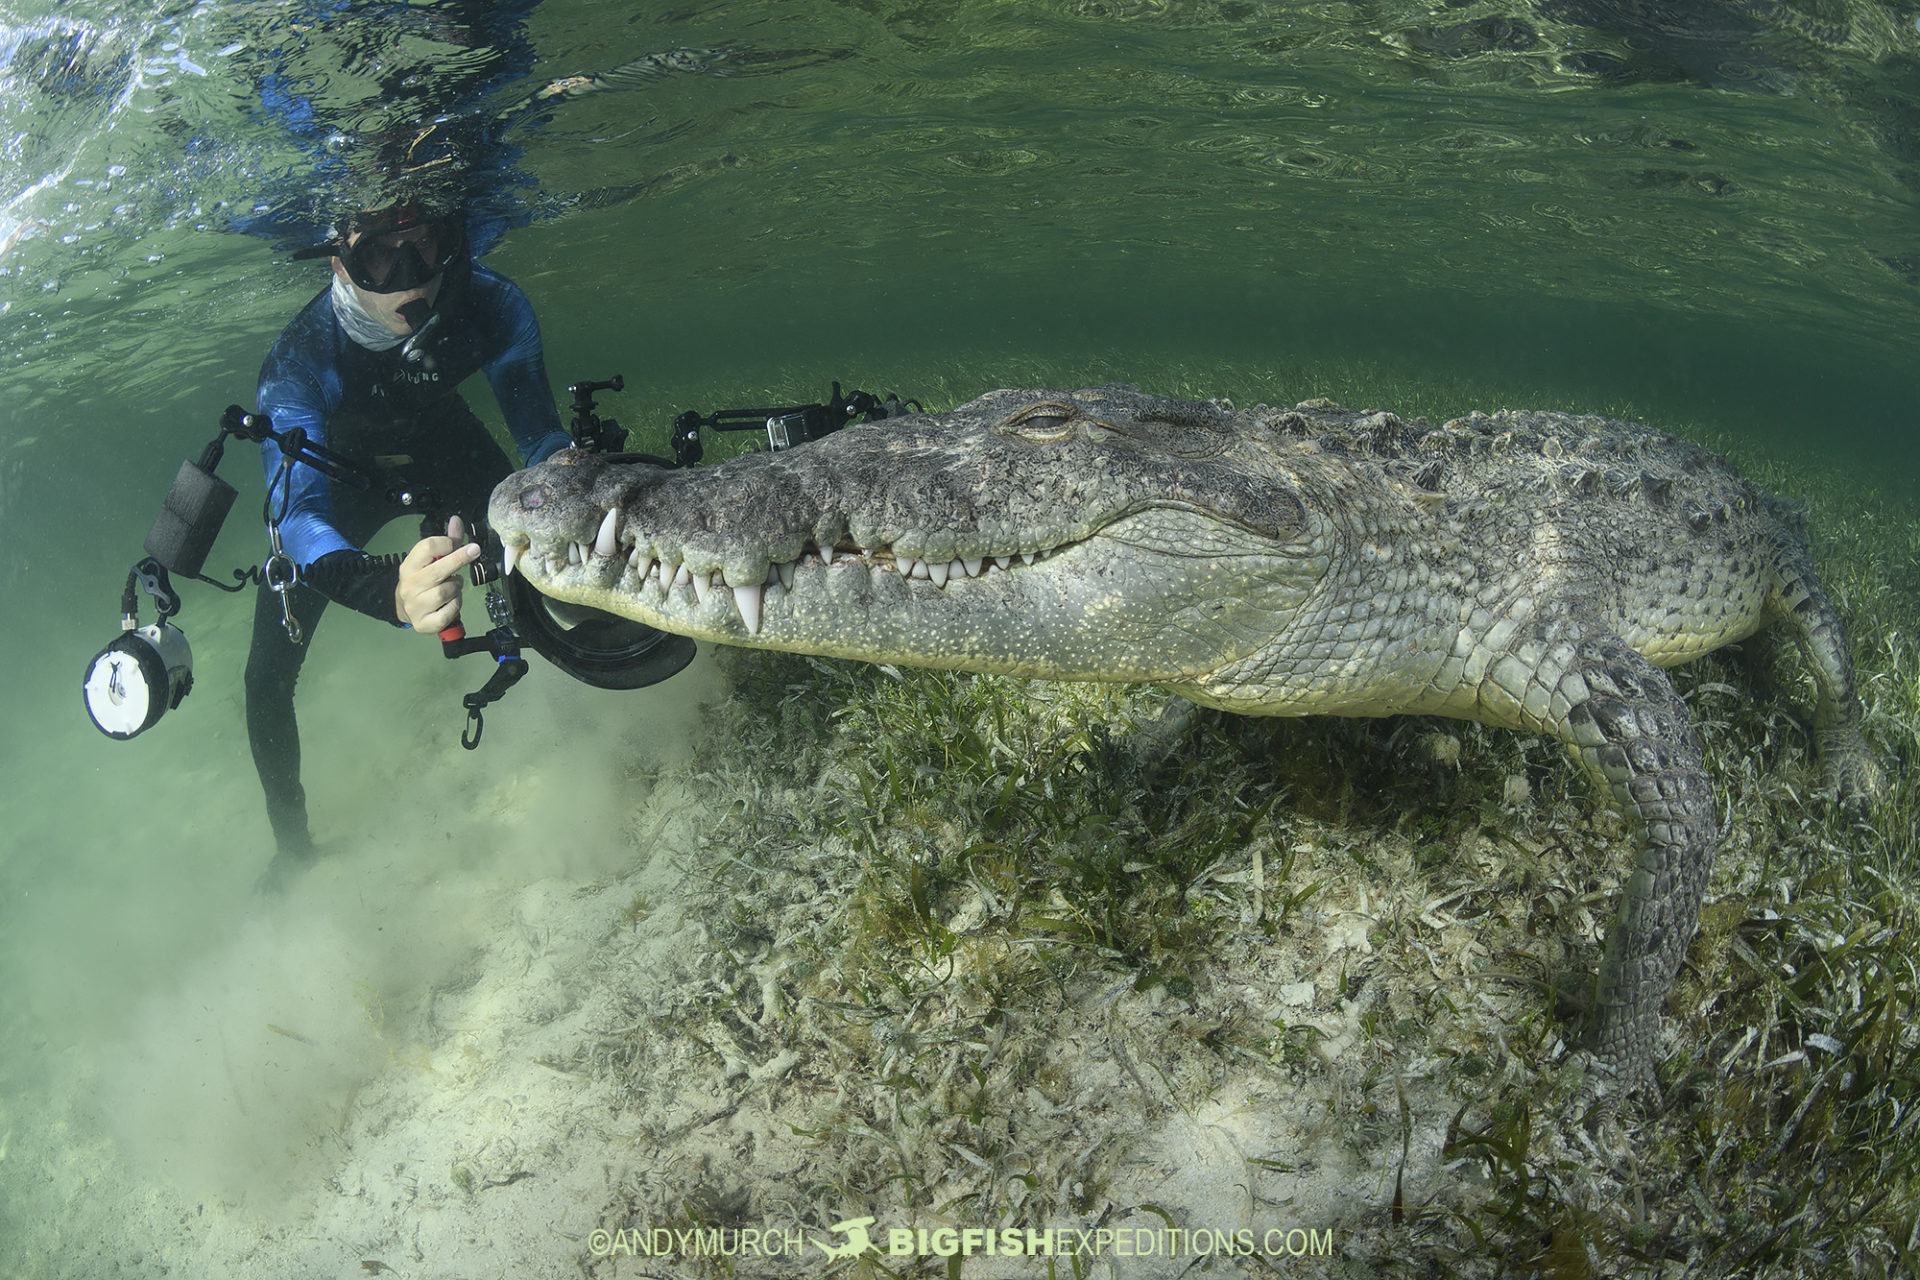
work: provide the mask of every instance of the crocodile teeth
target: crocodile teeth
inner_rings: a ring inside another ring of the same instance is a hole
[[[611,559],[615,555],[618,545],[616,540],[618,516],[618,507],[609,507],[600,525],[592,547],[594,555],[602,559]]]
[[[732,587],[734,601],[747,631],[751,635],[758,635],[761,627],[762,598],[763,586]]]
[[[502,576],[510,576],[516,571],[546,578],[568,566],[592,566],[610,561],[619,575],[642,587],[657,578],[664,592],[691,585],[697,607],[704,606],[712,592],[730,589],[750,634],[759,635],[766,591],[793,592],[798,570],[864,563],[870,572],[889,568],[903,580],[922,579],[943,590],[955,579],[978,578],[1022,564],[1031,565],[1054,554],[1047,550],[978,557],[956,557],[943,561],[889,552],[887,548],[872,550],[822,552],[806,548],[796,561],[770,562],[762,581],[749,588],[732,587],[722,571],[693,573],[686,563],[655,555],[636,544],[630,551],[619,542],[621,522],[617,509],[607,510],[590,542],[566,542],[564,562],[557,544],[551,552],[540,552],[525,544],[503,546]]]

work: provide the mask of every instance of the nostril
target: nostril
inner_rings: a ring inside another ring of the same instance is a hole
[[[540,508],[547,499],[548,491],[544,485],[535,485],[522,490],[519,501],[523,509],[531,510]]]

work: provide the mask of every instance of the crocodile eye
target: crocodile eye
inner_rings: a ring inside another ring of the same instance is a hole
[[[1036,442],[1056,441],[1067,438],[1080,416],[1073,406],[1056,402],[1042,402],[1030,406],[1015,414],[1004,423],[1001,429],[1004,433]]]

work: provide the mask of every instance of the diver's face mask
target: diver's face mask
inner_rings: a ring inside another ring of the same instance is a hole
[[[356,229],[344,237],[337,256],[350,282],[369,294],[392,294],[425,288],[441,275],[447,264],[464,249],[464,236],[454,219],[405,217],[381,226]]]

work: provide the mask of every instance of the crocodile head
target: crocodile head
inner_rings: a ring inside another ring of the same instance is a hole
[[[488,518],[505,545],[507,566],[544,594],[713,642],[916,665],[1067,679],[1188,682],[1236,663],[1267,644],[1328,565],[1325,528],[1246,423],[1220,403],[1159,400],[1122,387],[1070,392],[997,390],[952,411],[854,426],[793,450],[745,455],[708,469],[670,470],[569,451],[505,479],[494,492]]]

